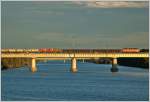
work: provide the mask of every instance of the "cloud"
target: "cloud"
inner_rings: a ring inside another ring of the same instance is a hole
[[[148,48],[149,40],[149,33],[147,32],[140,32],[126,33],[118,35],[112,34],[92,34],[88,35],[82,34],[78,35],[70,33],[58,32],[44,32],[46,33],[41,33],[37,34],[34,36],[30,36],[30,38],[26,41],[18,39],[16,43],[16,39],[4,39],[10,42],[7,42],[3,41],[2,46],[3,47],[8,47],[6,48],[13,47],[19,48],[20,45],[20,47],[29,48],[29,47],[32,48],[32,47],[39,48],[51,47],[58,48],[120,48],[131,47],[144,48]],[[18,43],[19,42],[21,43]]]
[[[133,32],[135,33],[131,33],[125,34],[121,36],[116,37],[112,39],[110,39],[109,44],[113,46],[114,46],[123,47],[121,48],[126,47],[135,47],[139,48],[139,46],[142,48],[148,48],[149,44],[149,32]]]
[[[48,42],[49,44],[54,45],[58,47],[60,47],[61,44],[61,47],[73,47],[82,48],[95,47],[95,48],[100,45],[102,46],[104,45],[103,41],[109,36],[105,36],[104,34],[98,35],[100,34],[96,34],[94,37],[91,33],[91,35],[85,35],[87,36],[80,34],[82,35],[71,34],[67,34],[60,32],[46,32],[48,33],[44,33],[38,34],[39,35],[33,37],[34,40],[37,41],[41,42],[45,43],[43,42]]]
[[[105,48],[106,46],[106,42],[110,42],[108,40],[112,39],[112,36],[104,34],[95,34],[94,37],[91,33],[91,35],[86,35],[86,36],[83,34],[84,35],[80,34],[82,35],[71,34],[67,34],[60,32],[46,32],[48,33],[42,33],[37,35],[39,36],[35,36],[32,38],[36,41],[38,41],[44,43],[46,42],[49,43],[49,46],[61,47],[72,48],[72,47],[79,48],[97,48],[101,47]]]
[[[36,11],[32,11],[33,13],[38,14],[42,14],[55,15],[60,16],[64,15],[64,12],[58,11],[52,11],[48,10],[50,11],[46,11],[42,10],[44,11],[40,10],[34,10]]]
[[[149,2],[147,1],[74,1],[74,3],[79,5],[87,7],[100,8],[139,8],[148,7],[149,6]]]
[[[48,40],[53,41],[58,40],[65,37],[66,36],[62,33],[52,32],[50,32],[48,33],[37,34],[39,35],[35,36],[35,39],[42,40]]]

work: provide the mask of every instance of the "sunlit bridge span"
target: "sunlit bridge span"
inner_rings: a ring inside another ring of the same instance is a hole
[[[91,50],[82,51],[72,50],[73,51],[68,50],[68,51],[66,50],[62,51],[64,50],[58,51],[60,50],[47,52],[46,50],[40,51],[42,50],[34,51],[27,51],[29,52],[22,51],[21,53],[21,50],[17,52],[17,50],[15,51],[7,51],[3,49],[1,54],[2,62],[5,58],[5,60],[10,60],[10,62],[14,63],[18,63],[18,61],[15,62],[13,59],[30,59],[30,63],[29,65],[32,72],[36,72],[37,70],[36,64],[36,60],[44,59],[55,60],[71,60],[71,69],[70,67],[71,72],[76,72],[78,71],[77,66],[77,60],[80,59],[84,59],[101,58],[111,58],[112,60],[112,66],[111,70],[112,72],[116,72],[118,71],[117,64],[117,58],[133,57],[140,58],[145,58],[149,57],[149,53],[147,52],[140,52],[140,50],[136,49],[121,49],[121,51],[117,49],[118,50],[111,50],[113,51],[107,50],[105,48],[105,51],[99,50],[95,51]],[[22,63],[21,61],[20,63]]]

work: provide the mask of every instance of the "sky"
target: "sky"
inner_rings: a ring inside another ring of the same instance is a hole
[[[104,48],[110,48],[114,49],[121,48],[149,48],[149,10],[148,6],[149,6],[147,1],[97,1],[98,2],[90,1],[2,1],[1,4],[1,45],[2,48]]]

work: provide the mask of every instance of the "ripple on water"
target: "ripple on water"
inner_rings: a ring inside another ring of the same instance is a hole
[[[41,63],[37,65],[38,67],[38,72],[35,73],[31,73],[27,67],[22,68],[2,71],[1,81],[2,83],[2,100],[16,101],[19,100],[30,100],[35,101],[39,100],[44,101],[63,101],[70,100],[74,101],[78,100],[85,101],[89,100],[92,101],[92,100],[99,101],[110,101],[108,100],[114,101],[118,100],[119,101],[143,101],[148,100],[149,94],[148,90],[149,83],[148,85],[149,81],[148,76],[149,78],[148,70],[138,68],[119,66],[119,72],[117,73],[111,73],[110,71],[111,65],[103,65],[87,63],[78,63],[78,70],[80,70],[76,73],[70,73],[70,64],[62,63],[57,63],[49,64]]]

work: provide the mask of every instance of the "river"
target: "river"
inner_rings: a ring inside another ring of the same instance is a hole
[[[110,71],[111,65],[102,64],[84,63],[78,62],[78,72],[76,73],[72,73],[68,70],[70,70],[70,64],[69,62],[63,63],[63,61],[50,61],[48,62],[42,62],[37,64],[38,70],[36,73],[31,73],[28,68],[24,67],[15,69],[5,70],[1,72],[1,95],[2,101],[21,101],[19,100],[26,101],[148,101],[149,97],[149,70],[145,69],[130,67],[122,66],[118,66],[119,70],[119,72],[115,73],[111,73]]]

